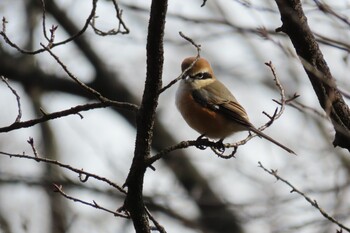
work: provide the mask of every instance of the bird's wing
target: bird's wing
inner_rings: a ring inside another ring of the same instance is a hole
[[[234,121],[248,128],[252,127],[246,112],[244,108],[240,105],[232,94],[223,84],[217,81],[204,87],[198,90],[193,91],[192,95],[195,101],[201,105],[221,114]]]

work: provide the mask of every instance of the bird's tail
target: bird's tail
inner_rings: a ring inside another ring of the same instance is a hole
[[[257,135],[262,137],[271,142],[280,147],[286,151],[292,154],[296,154],[295,155],[297,154],[292,150],[275,140],[269,136],[265,134],[257,129],[253,127],[249,129],[251,130],[249,131],[252,131],[257,134]]]

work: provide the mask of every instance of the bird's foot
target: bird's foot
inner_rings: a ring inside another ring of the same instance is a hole
[[[223,143],[223,139],[221,139],[215,142],[214,141],[210,141],[204,134],[201,134],[196,140],[197,145],[195,146],[199,149],[204,150],[209,147],[211,147],[211,148],[219,153],[223,154],[225,151],[225,146]]]
[[[225,148],[226,149],[224,144],[223,143],[223,139],[218,140],[220,141],[215,142],[214,147],[213,145],[213,149],[217,150],[218,152],[222,154],[223,153],[225,152]]]
[[[205,150],[208,146],[206,145],[210,142],[208,138],[205,137],[205,134],[203,134],[199,136],[196,140],[196,142],[199,143],[195,146],[199,149],[202,150]]]

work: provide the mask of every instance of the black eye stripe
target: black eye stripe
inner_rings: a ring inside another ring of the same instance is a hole
[[[191,78],[199,80],[211,79],[212,77],[210,73],[206,72],[201,72],[203,73],[198,73],[192,76],[190,76]]]

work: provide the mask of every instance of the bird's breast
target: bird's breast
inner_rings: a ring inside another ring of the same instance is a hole
[[[205,134],[207,137],[214,138],[224,138],[237,131],[241,131],[242,130],[240,126],[234,123],[224,116],[215,111],[211,110],[200,104],[196,102],[192,95],[192,90],[184,86],[180,86],[177,93],[176,100],[176,104],[178,109],[189,126],[201,134]]]

